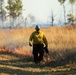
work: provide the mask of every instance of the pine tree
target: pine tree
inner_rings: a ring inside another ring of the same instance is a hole
[[[1,17],[0,17],[2,20],[2,26],[3,24],[3,17],[4,13],[3,6],[4,0],[0,0],[0,13]]]
[[[71,7],[72,11],[71,15],[74,17],[74,15],[73,10],[74,12],[73,8],[74,4],[75,4],[76,0],[69,0],[70,3],[72,8]],[[72,26],[74,23],[74,21],[72,21]],[[70,15],[70,14],[69,13],[69,15]]]
[[[8,0],[8,6],[7,4],[6,8],[9,12],[9,15],[14,18],[20,15],[21,13],[22,15],[22,6],[23,8],[21,0]]]
[[[16,0],[16,5],[15,3],[16,11],[16,16],[20,16],[18,15],[22,14],[22,8],[23,6],[21,0]]]
[[[23,8],[22,1],[20,0],[8,0],[8,6],[7,4],[6,8],[8,11],[9,16],[13,18],[13,20],[18,17],[18,16],[22,14],[22,6]]]
[[[72,24],[73,26],[73,22],[76,21],[76,19],[73,14],[69,14],[67,15],[68,17],[68,22]]]

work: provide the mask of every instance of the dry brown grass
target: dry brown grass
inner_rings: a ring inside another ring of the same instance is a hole
[[[69,26],[67,27],[55,27],[45,28],[41,28],[41,29],[45,34],[49,43],[49,48],[57,50],[60,49],[70,48],[68,49],[76,47],[76,43],[75,45],[76,41],[76,27],[74,26],[75,27]],[[2,46],[6,45],[6,46],[11,43],[12,44],[19,44],[20,45],[24,43],[26,46],[28,43],[29,38],[30,34],[34,31],[34,28],[22,28],[24,29],[17,28],[19,29],[15,29],[9,30],[11,29],[0,30],[0,41],[3,41],[1,42],[0,42],[0,46]]]
[[[46,28],[42,28],[40,29],[44,32],[49,44],[50,57],[52,61],[48,63],[44,64],[35,64],[32,62],[32,58],[28,56],[24,57],[20,55],[13,55],[15,54],[4,52],[6,53],[0,52],[0,75],[75,75],[76,73],[76,26],[68,26],[66,27],[54,27]],[[30,35],[34,30],[34,28],[17,28],[15,29],[1,29],[0,32],[0,50],[4,50],[4,49],[8,51],[10,49],[11,49],[13,53],[15,49],[15,48],[21,50],[21,49],[25,51],[25,52],[28,51],[32,51],[32,49],[33,48],[29,47],[28,43]],[[46,57],[46,53],[44,56]],[[68,64],[69,62],[70,64],[70,65]]]
[[[44,32],[49,44],[49,48],[50,54],[52,59],[56,59],[56,60],[60,58],[60,60],[62,60],[66,58],[70,60],[72,60],[70,59],[74,60],[76,59],[75,55],[76,57],[76,26],[68,26],[64,27],[52,27],[46,28],[42,28],[40,29]],[[12,30],[8,29],[4,29],[0,30],[0,47],[5,47],[6,50],[8,50],[8,48],[12,48],[10,49],[14,48],[18,48],[22,49],[26,51],[29,51],[33,48],[29,47],[28,43],[30,35],[34,30],[34,28],[18,28],[16,29],[10,29]],[[72,57],[74,58],[71,58]]]

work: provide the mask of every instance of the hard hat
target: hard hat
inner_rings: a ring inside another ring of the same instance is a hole
[[[38,30],[40,29],[40,26],[38,25],[36,25],[35,29]]]

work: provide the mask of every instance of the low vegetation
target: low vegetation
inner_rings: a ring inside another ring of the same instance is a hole
[[[41,28],[41,29],[45,34],[45,35],[47,38],[49,44],[48,48],[49,46],[49,56],[47,59],[47,55],[45,52],[44,57],[45,63],[35,64],[33,63],[32,58],[32,49],[33,48],[29,47],[28,42],[30,34],[34,31],[34,30],[33,26],[32,28],[24,28],[8,29],[1,29],[0,32],[0,74],[3,75],[12,75],[10,74],[17,75],[24,75],[28,74],[29,75],[33,74],[34,75],[50,75],[48,74],[53,75],[75,75],[76,73],[76,26],[65,26],[63,27],[55,27],[45,28]]]

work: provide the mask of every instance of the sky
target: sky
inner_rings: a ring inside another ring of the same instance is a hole
[[[60,5],[57,0],[22,0],[23,2],[23,10],[24,8],[23,13],[26,17],[28,15],[26,14],[31,14],[37,18],[35,19],[45,22],[43,21],[47,21],[48,16],[51,15],[51,11],[58,12],[58,10],[60,7]]]
[[[59,0],[22,0],[23,8],[23,12],[22,10],[23,16],[24,18],[28,17],[29,14],[33,15],[35,18],[37,23],[39,21],[43,23],[45,22],[46,23],[48,21],[50,21],[50,16],[52,15],[52,11],[54,15],[56,20],[55,20],[57,23],[56,19],[57,21],[59,19],[63,21],[64,21],[64,15],[63,17],[64,13],[63,10],[63,6],[61,6],[59,2],[57,1]],[[68,4],[68,0],[66,0],[65,6],[66,4],[66,8],[68,11],[66,13],[70,12],[69,9],[70,9],[68,5],[67,4]],[[7,4],[7,0],[3,0],[5,1],[5,4]]]

